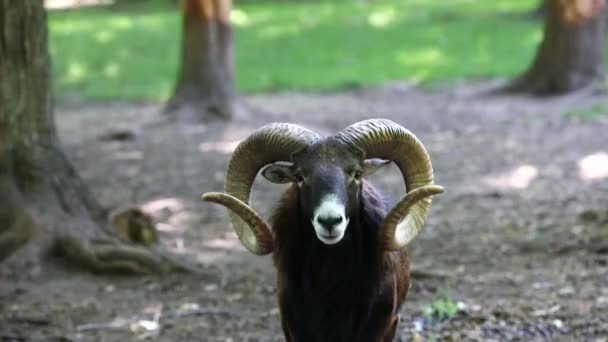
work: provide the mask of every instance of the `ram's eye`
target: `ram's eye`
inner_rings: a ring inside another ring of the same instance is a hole
[[[359,170],[355,170],[353,174],[353,178],[358,181],[362,179],[363,175],[363,171]]]
[[[298,172],[299,173],[295,173],[294,176],[297,182],[299,183],[303,182],[304,179],[302,175]]]

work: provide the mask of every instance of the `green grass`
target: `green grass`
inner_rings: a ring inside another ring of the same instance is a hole
[[[573,119],[590,120],[594,120],[600,117],[608,115],[608,106],[600,103],[596,103],[588,107],[586,107],[571,109],[561,114],[564,118]]]
[[[459,309],[459,303],[455,302],[446,295],[440,295],[434,299],[429,303],[422,305],[421,310],[424,317],[430,320],[435,320],[442,321],[450,319],[454,317],[458,313]]]
[[[524,15],[536,6],[537,0],[394,0],[254,1],[236,2],[232,17],[236,31],[237,79],[241,92],[257,92],[284,89],[324,90],[353,85],[374,84],[389,80],[406,79],[422,81],[451,80],[514,75],[527,67],[541,38],[541,22],[531,20]],[[79,9],[71,11],[54,11],[49,14],[55,90],[60,97],[75,96],[87,99],[144,98],[164,99],[170,94],[177,73],[180,43],[180,19],[178,10],[157,0],[150,2],[142,1],[128,7]]]

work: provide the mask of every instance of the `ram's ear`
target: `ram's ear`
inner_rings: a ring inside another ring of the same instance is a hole
[[[283,184],[297,181],[295,175],[295,171],[293,166],[278,163],[274,163],[267,166],[262,170],[262,176],[272,183]]]
[[[364,173],[366,176],[374,173],[383,167],[391,163],[391,161],[389,160],[377,159],[366,159],[364,162]]]

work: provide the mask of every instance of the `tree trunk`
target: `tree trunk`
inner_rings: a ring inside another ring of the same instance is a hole
[[[605,29],[606,21],[605,0],[550,0],[545,23],[544,37],[533,63],[527,72],[510,85],[510,90],[528,92],[541,95],[559,94],[579,90],[604,79]]]
[[[552,0],[540,0],[539,4],[533,12],[532,15],[535,18],[545,18],[548,11],[549,3]]]
[[[167,104],[166,113],[179,119],[203,121],[213,119],[230,119],[241,110],[237,98],[234,81],[234,73],[233,34],[230,21],[231,0],[181,0],[183,16],[181,64],[178,81],[173,95]]]
[[[59,147],[53,116],[53,106],[45,11],[41,0],[0,0],[0,262],[0,277],[20,274],[25,275],[37,272],[52,251],[95,271],[118,270],[141,272],[164,270],[166,264],[163,258],[150,251],[120,239],[107,222],[106,213],[92,196]]]

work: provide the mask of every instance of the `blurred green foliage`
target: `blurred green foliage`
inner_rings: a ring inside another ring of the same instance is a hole
[[[530,14],[538,0],[451,0],[447,1],[413,0],[389,1],[385,0],[263,1],[248,0],[236,3],[231,17],[236,31],[237,78],[240,91],[254,92],[289,89],[325,90],[348,86],[374,84],[389,80],[408,79],[421,81],[466,79],[499,76],[511,76],[525,69],[532,59],[537,45],[541,41],[542,22],[531,19]],[[55,91],[59,96],[89,99],[162,99],[170,95],[176,77],[179,59],[181,26],[179,12],[172,1],[140,0],[130,4],[62,11],[51,11],[49,15]]]

